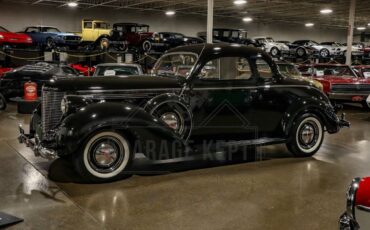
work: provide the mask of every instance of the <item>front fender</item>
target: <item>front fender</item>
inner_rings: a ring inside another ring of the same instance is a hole
[[[157,159],[160,154],[160,159],[165,159],[173,157],[174,151],[178,152],[185,150],[185,144],[174,132],[161,121],[151,115],[141,108],[127,103],[122,103],[107,102],[91,104],[81,109],[77,112],[65,118],[60,126],[57,137],[58,149],[58,155],[65,155],[71,154],[77,151],[80,146],[81,148],[88,137],[101,130],[115,130],[129,136],[132,147],[149,157]],[[176,150],[172,145],[176,144]]]
[[[291,105],[289,109],[286,111],[282,120],[282,124],[283,130],[286,136],[289,137],[289,136],[297,118],[306,113],[310,113],[314,114],[320,118],[326,128],[329,133],[335,133],[339,131],[339,120],[337,116],[333,107],[329,103],[322,101],[318,101],[311,99],[303,99],[305,100],[300,100]]]

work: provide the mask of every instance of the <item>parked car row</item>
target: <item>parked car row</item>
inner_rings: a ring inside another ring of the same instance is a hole
[[[164,52],[172,48],[179,46],[204,43],[206,39],[206,32],[202,32],[198,33],[198,37],[192,37],[186,36],[180,33],[168,32],[151,32],[149,25],[134,23],[116,23],[111,26],[108,22],[99,20],[83,19],[81,25],[82,31],[71,33],[62,32],[57,28],[49,26],[30,26],[18,33],[12,33],[0,26],[0,46],[6,46],[23,47],[32,45],[44,49],[62,48],[73,49],[83,48],[89,50],[97,50],[114,49],[120,51],[125,51],[129,49],[134,49],[138,52]],[[215,28],[213,31],[213,43],[234,43],[257,47],[262,49],[268,53],[273,57],[287,57],[306,58],[311,56],[320,58],[341,57],[346,56],[347,46],[334,41],[318,43],[312,40],[298,40],[293,42],[285,41],[274,41],[273,37],[263,36],[247,38],[247,31],[235,29],[221,28]],[[352,55],[358,57],[370,58],[370,49],[365,48],[362,44],[355,43],[352,48]]]

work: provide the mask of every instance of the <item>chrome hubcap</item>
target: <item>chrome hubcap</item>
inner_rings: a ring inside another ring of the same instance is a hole
[[[302,125],[299,131],[299,135],[298,138],[299,143],[302,148],[307,150],[312,148],[317,144],[320,133],[318,125],[315,122],[309,121]]]
[[[310,125],[308,125],[306,124],[303,129],[301,134],[301,138],[302,138],[304,144],[308,144],[312,142],[314,138],[314,128]]]
[[[124,149],[121,142],[114,137],[106,136],[100,138],[93,142],[89,149],[89,153],[88,158],[90,166],[96,171],[102,173],[109,173],[115,171],[121,164],[123,160],[125,153]]]
[[[161,120],[166,123],[169,127],[175,130],[178,130],[179,128],[179,120],[177,116],[173,113],[166,113],[161,116]]]
[[[109,144],[102,143],[101,145],[96,148],[94,155],[95,159],[98,164],[105,167],[110,165],[115,161],[116,161],[118,155],[117,150],[115,147]]]

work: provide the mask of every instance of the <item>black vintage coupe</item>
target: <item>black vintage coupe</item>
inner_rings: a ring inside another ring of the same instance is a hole
[[[110,181],[129,174],[135,152],[140,152],[152,159],[163,159],[181,157],[190,154],[200,154],[223,150],[230,151],[246,146],[286,143],[293,155],[297,157],[310,157],[319,150],[324,138],[324,132],[335,133],[350,124],[342,118],[338,118],[326,95],[310,83],[283,77],[268,54],[259,49],[241,45],[207,44],[180,47],[170,50],[158,60],[152,72],[153,76],[142,76],[123,78],[116,77],[61,79],[51,82],[43,88],[42,105],[34,112],[30,128],[30,134],[25,134],[21,126],[19,140],[32,147],[36,155],[52,158],[58,156],[73,160],[76,169],[87,181]]]

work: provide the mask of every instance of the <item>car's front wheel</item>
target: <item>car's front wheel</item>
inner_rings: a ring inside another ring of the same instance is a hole
[[[297,119],[293,125],[291,135],[287,143],[287,147],[292,154],[297,157],[309,157],[314,155],[320,148],[322,144],[324,137],[324,128],[320,119],[320,118],[313,114],[304,114]]]
[[[270,51],[270,53],[272,57],[276,57],[279,56],[280,51],[279,50],[277,47],[272,47]]]
[[[74,158],[74,164],[77,171],[85,181],[90,182],[106,182],[125,178],[131,175],[123,172],[127,171],[133,161],[134,155],[127,138],[123,135],[115,131],[102,131],[94,134],[87,139],[81,150]]]

